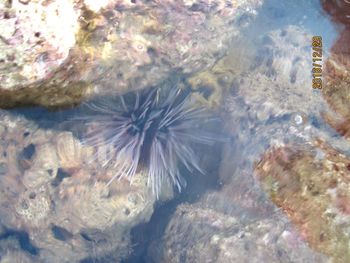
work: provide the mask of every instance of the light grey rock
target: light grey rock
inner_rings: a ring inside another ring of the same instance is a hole
[[[166,262],[170,263],[209,262],[227,263],[238,262],[247,262],[251,263],[258,262],[327,262],[322,255],[318,255],[313,252],[302,242],[298,238],[294,230],[288,227],[288,225],[285,221],[277,219],[272,215],[268,218],[247,223],[243,223],[235,217],[221,213],[216,210],[195,205],[181,205],[176,211],[166,229],[162,240],[154,243],[149,252],[148,262]]]
[[[107,188],[107,183],[114,174],[113,168],[102,168],[102,164],[95,160],[91,163],[91,147],[80,144],[79,140],[70,132],[49,130],[45,130],[20,116],[16,116],[4,111],[0,111],[0,125],[6,127],[5,131],[0,135],[0,148],[3,153],[0,158],[1,167],[0,186],[0,213],[1,223],[5,228],[28,234],[30,245],[41,252],[37,255],[31,255],[39,262],[78,262],[86,258],[97,259],[108,257],[115,262],[119,262],[130,254],[131,248],[130,231],[134,226],[148,221],[152,215],[155,198],[147,185],[147,177],[140,174],[136,176],[131,184],[127,179],[116,181]],[[15,250],[8,249],[5,255],[12,255],[17,258]]]
[[[60,67],[68,56],[70,50],[76,43],[75,35],[79,28],[78,17],[81,11],[74,9],[74,0],[50,1],[22,1],[16,0],[12,1],[0,0],[0,7],[0,88],[8,90],[17,87],[23,87],[47,78],[59,67]]]

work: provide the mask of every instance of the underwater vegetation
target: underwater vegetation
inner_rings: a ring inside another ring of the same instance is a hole
[[[116,179],[125,177],[131,181],[138,172],[146,173],[148,177],[148,184],[158,199],[162,186],[166,183],[180,190],[187,184],[180,173],[180,163],[191,173],[196,170],[201,173],[205,173],[200,166],[199,161],[193,149],[193,144],[211,144],[215,142],[214,136],[200,127],[200,122],[213,120],[203,107],[195,106],[190,97],[191,91],[187,89],[182,89],[174,87],[166,95],[158,88],[151,88],[141,91],[131,92],[111,98],[106,98],[85,104],[93,113],[79,118],[87,127],[83,142],[93,146],[105,145],[107,149],[111,149],[103,166],[116,168],[115,175],[109,180],[108,185]]]

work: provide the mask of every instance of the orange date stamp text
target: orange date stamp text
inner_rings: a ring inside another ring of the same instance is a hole
[[[322,54],[323,56],[322,49],[322,37],[320,36],[314,36],[312,39],[312,67],[312,88],[315,89],[322,89]]]

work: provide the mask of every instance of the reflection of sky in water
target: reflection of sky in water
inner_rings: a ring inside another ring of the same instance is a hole
[[[323,11],[319,1],[315,0],[282,1],[278,0],[267,0],[263,5],[261,10],[259,11],[258,16],[247,30],[247,37],[253,40],[254,36],[258,37],[269,31],[279,29],[288,25],[297,25],[303,27],[312,35],[319,35],[323,37],[323,43],[326,51],[329,49],[336,38],[337,33],[334,26],[327,15]]]

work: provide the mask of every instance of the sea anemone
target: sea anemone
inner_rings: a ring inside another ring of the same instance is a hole
[[[93,123],[86,132],[84,142],[94,146],[105,145],[115,150],[116,155],[108,160],[105,165],[113,164],[116,170],[113,178],[109,180],[108,185],[118,178],[126,177],[131,181],[137,172],[145,172],[148,176],[148,183],[152,188],[153,193],[158,197],[162,186],[165,182],[177,187],[179,193],[186,183],[180,173],[179,167],[181,163],[190,172],[196,170],[203,173],[195,153],[192,147],[193,143],[206,144],[211,144],[215,141],[212,135],[203,131],[200,127],[200,122],[209,119],[205,109],[201,107],[194,106],[190,97],[191,91],[187,89],[172,88],[165,96],[160,88],[152,88],[141,91],[132,92],[112,98],[87,103],[88,108],[95,113],[83,118],[86,124]]]

